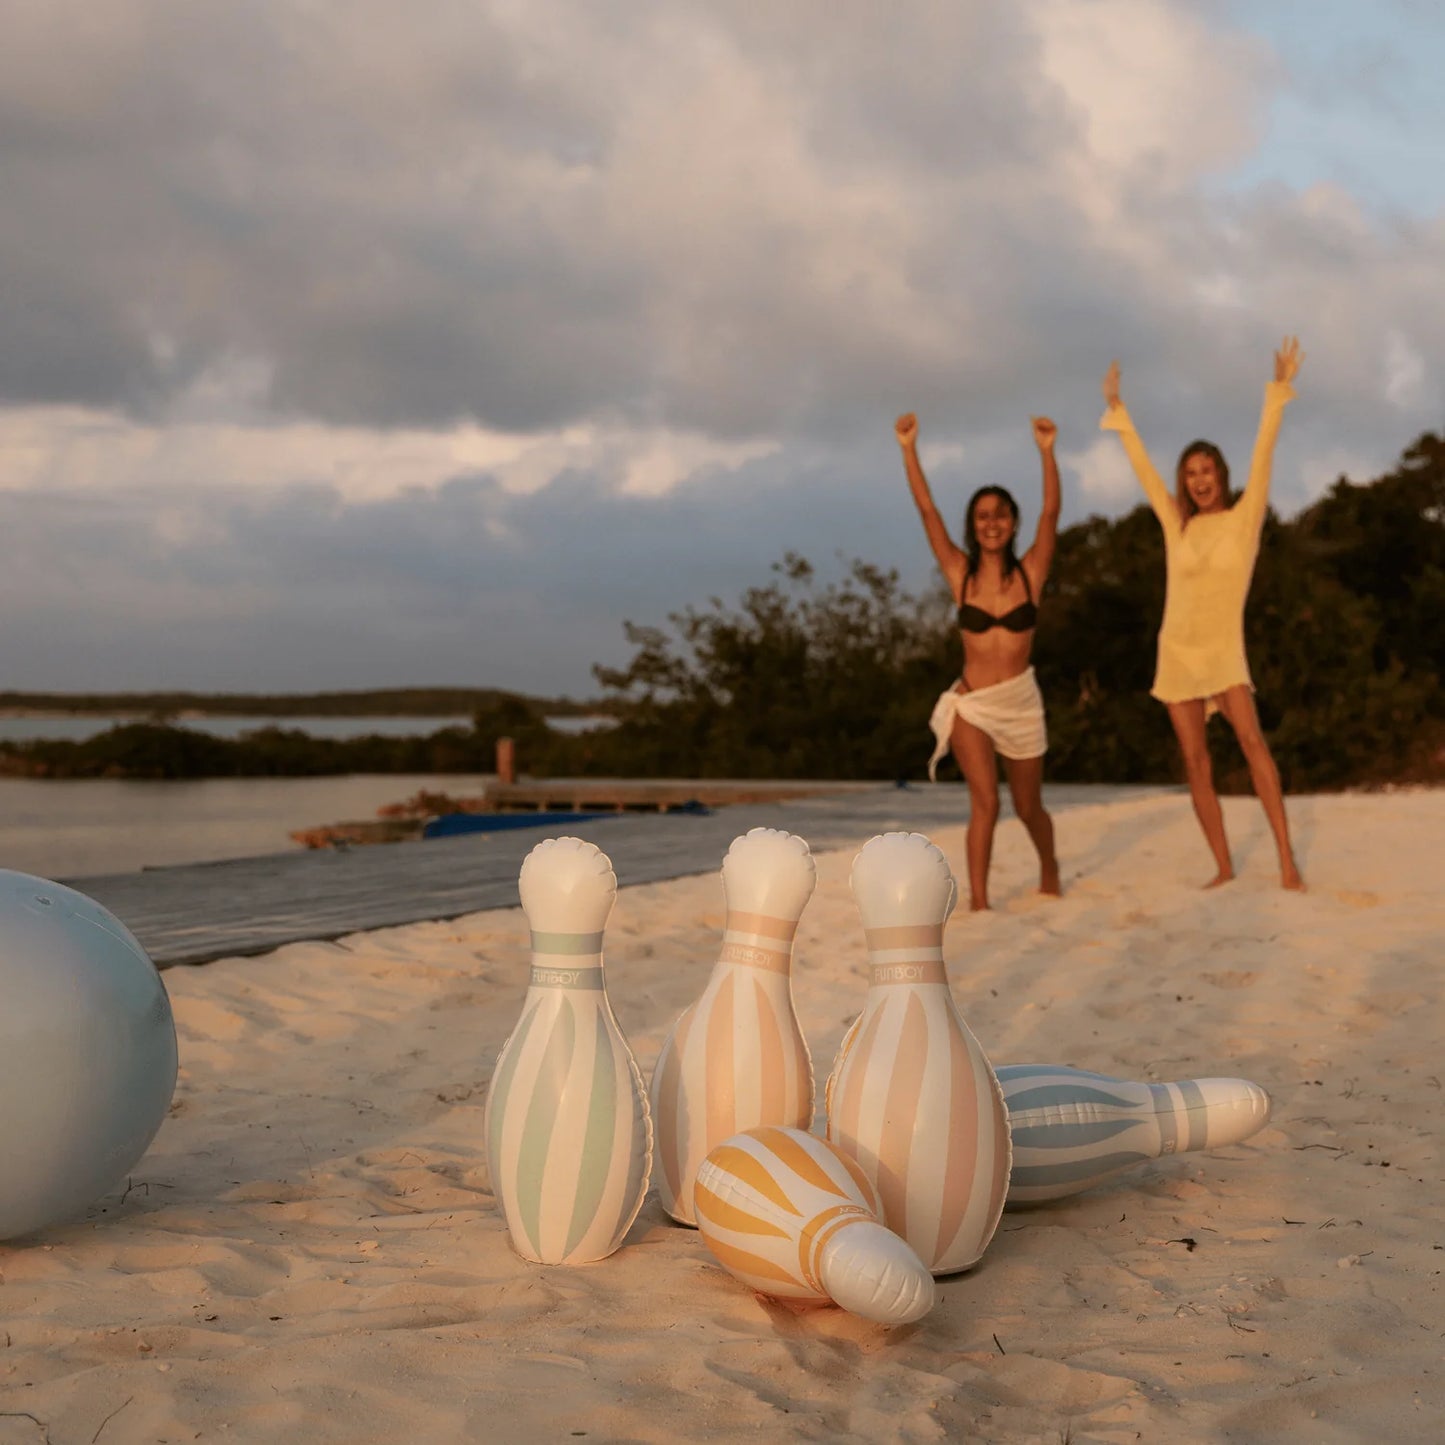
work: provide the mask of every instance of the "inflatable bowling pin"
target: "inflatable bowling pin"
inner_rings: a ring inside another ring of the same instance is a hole
[[[662,1206],[677,1221],[693,1225],[692,1187],[698,1165],[711,1148],[743,1130],[769,1124],[808,1129],[814,1113],[814,1083],[811,1059],[794,1010],[791,988],[792,944],[800,916],[815,887],[817,873],[806,841],[786,832],[757,827],[733,842],[721,868],[728,914],[720,954],[701,997],[678,1017],[662,1046],[651,1080],[650,1098],[655,1132],[655,1180]]]
[[[1010,1065],[997,1069],[1008,1110],[1013,1147],[1013,1165],[1006,1202],[1010,1207],[1033,1204],[1077,1194],[1145,1160],[1241,1142],[1262,1129],[1270,1117],[1271,1103],[1265,1089],[1239,1078],[1206,1078],[1154,1084],[1128,1081],[1057,1065]]]
[[[612,1013],[603,980],[602,934],[618,887],[609,859],[592,843],[561,836],[539,843],[524,860],[519,879],[520,902],[531,926],[532,968],[521,1018],[499,1054],[488,1093],[484,1129],[491,1184],[517,1254],[544,1264],[579,1264],[598,1260],[616,1251],[641,1207],[648,1185],[652,1140],[648,1106],[639,1070]]]
[[[886,1224],[902,1236],[936,1276],[966,1269],[980,1258],[1001,1217],[1010,1169],[1010,1141],[1002,1092],[985,1055],[954,1005],[943,960],[942,933],[957,893],[944,853],[921,834],[891,833],[873,838],[858,854],[852,869],[852,888],[863,924],[873,973],[863,1013],[845,1039],[828,1084],[828,1138],[858,1161],[880,1195]]]
[[[702,1237],[720,1263],[740,1281],[763,1294],[790,1300],[834,1303],[871,1321],[897,1325],[921,1318],[934,1304],[933,1277],[906,1243],[881,1223],[878,1196],[859,1166],[842,1151],[814,1135],[792,1128],[766,1127],[743,1132],[714,1148],[698,1166],[694,1195],[697,1224]]]

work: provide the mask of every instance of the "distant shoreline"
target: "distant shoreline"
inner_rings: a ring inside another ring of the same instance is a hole
[[[280,712],[263,707],[188,708],[181,710],[111,707],[96,706],[65,710],[42,707],[0,707],[0,719],[16,719],[63,720],[102,717],[143,721],[154,719],[159,715],[171,723],[210,718],[233,717],[274,717],[280,719],[295,716],[372,717],[397,716],[427,719],[452,720],[465,717],[465,713],[456,711],[420,712],[395,711],[373,712],[368,710],[328,712],[310,710],[302,712]]]
[[[295,716],[457,718],[519,705],[541,716],[562,717],[605,714],[609,709],[601,700],[527,694],[498,688],[437,686],[362,689],[299,693],[271,692],[204,692],[177,690],[110,692],[55,692],[39,690],[0,690],[0,718],[76,719],[100,715],[142,721],[242,717],[273,717],[279,719]]]

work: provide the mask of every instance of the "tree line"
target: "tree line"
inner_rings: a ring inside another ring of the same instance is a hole
[[[925,775],[931,705],[961,666],[952,602],[944,589],[911,596],[893,571],[855,560],[841,582],[821,587],[809,562],[793,555],[774,565],[772,582],[748,590],[734,607],[719,602],[672,616],[669,628],[628,625],[634,656],[625,669],[595,669],[620,724],[608,733],[567,740],[562,750],[537,739],[543,766],[624,775],[918,778]],[[1364,485],[1344,479],[1288,522],[1269,514],[1246,617],[1246,639],[1262,720],[1287,789],[1295,791],[1445,778],[1445,441],[1428,433],[1407,450],[1391,473]],[[1166,578],[1161,529],[1143,504],[1119,519],[1094,517],[1061,531],[1033,650],[1052,739],[1045,774],[1055,781],[1142,783],[1179,780],[1177,749],[1165,709],[1149,696]],[[1247,791],[1249,775],[1229,728],[1209,730],[1217,777],[1226,790]]]
[[[460,718],[519,695],[495,688],[437,686],[284,694],[203,693],[180,691],[75,694],[47,692],[0,691],[0,711],[125,716],[163,722],[189,713],[213,716],[310,717],[375,717]],[[523,699],[549,716],[580,715],[596,705],[567,698],[527,698]]]
[[[0,751],[0,769],[56,776],[193,776],[368,772],[488,772],[499,736],[514,738],[521,770],[540,776],[918,779],[932,746],[926,723],[935,698],[960,666],[951,600],[942,586],[915,595],[901,586],[898,572],[855,558],[838,581],[823,584],[807,559],[789,553],[732,605],[719,600],[672,615],[665,626],[625,624],[632,657],[625,667],[593,669],[603,697],[572,709],[608,713],[617,725],[570,736],[544,722],[553,705],[498,691],[472,701],[470,726],[444,728],[422,738],[312,739],[297,731],[271,727],[232,742],[153,723],[128,725],[82,743],[12,744]],[[1405,452],[1394,471],[1368,484],[1341,480],[1291,521],[1268,517],[1246,619],[1246,641],[1264,726],[1287,789],[1296,791],[1445,779],[1445,441],[1428,433]],[[1033,655],[1047,706],[1050,744],[1046,776],[1055,781],[1142,783],[1178,780],[1177,752],[1165,709],[1149,696],[1165,582],[1162,535],[1152,512],[1142,505],[1119,519],[1093,517],[1061,531]],[[1225,790],[1248,790],[1247,771],[1228,728],[1210,729],[1217,776]]]

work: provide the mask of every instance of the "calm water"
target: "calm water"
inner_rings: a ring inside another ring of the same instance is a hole
[[[175,718],[175,725],[230,740],[268,726],[303,731],[316,738],[345,739],[371,735],[390,737],[426,736],[448,727],[471,727],[470,717],[352,717],[332,716],[310,717],[211,716],[194,718]],[[82,741],[119,724],[138,722],[139,718],[96,715],[55,717],[30,716],[0,717],[0,743],[30,741],[35,739]],[[570,733],[614,725],[614,720],[606,717],[572,716],[545,719],[553,730]]]
[[[447,727],[472,725],[469,717],[304,717],[210,716],[174,719],[175,725],[231,740],[261,728],[272,727],[303,731],[317,738],[344,739],[370,735],[392,737],[425,736]],[[138,717],[92,716],[43,717],[39,716],[0,717],[0,741],[28,741],[37,739],[82,741],[116,725],[144,721]]]
[[[297,847],[287,835],[292,830],[340,821],[374,818],[380,806],[405,800],[422,790],[460,795],[479,794],[493,778],[476,775],[355,775],[329,778],[164,781],[0,779],[0,867],[61,880],[149,867],[291,851]]]

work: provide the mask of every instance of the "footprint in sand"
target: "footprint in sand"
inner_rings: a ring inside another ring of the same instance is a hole
[[[1241,988],[1250,986],[1257,981],[1258,975],[1252,971],[1227,970],[1219,973],[1205,973],[1201,975],[1205,981],[1219,988]]]
[[[1361,909],[1376,907],[1381,902],[1378,894],[1367,890],[1332,889],[1330,896],[1349,907]]]

